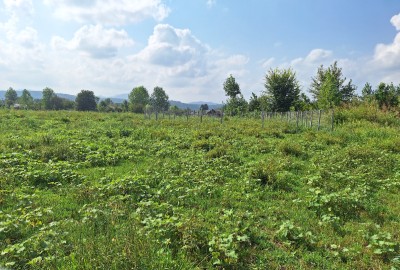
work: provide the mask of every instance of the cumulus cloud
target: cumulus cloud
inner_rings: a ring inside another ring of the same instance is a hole
[[[160,24],[155,27],[152,35],[150,36],[147,47],[140,53],[140,57],[151,64],[163,66],[178,66],[187,64],[189,62],[197,63],[203,59],[208,50],[207,46],[201,43],[196,37],[191,34],[190,30],[186,29],[178,29],[166,24]]]
[[[118,89],[122,93],[128,93],[134,86],[144,85],[150,90],[157,85],[163,87],[172,99],[184,100],[215,100],[219,101],[224,99],[224,93],[222,89],[222,83],[230,72],[239,79],[244,77],[246,73],[246,65],[250,59],[242,55],[226,55],[211,48],[199,40],[187,29],[181,29],[165,24],[155,25],[153,32],[144,48],[137,52],[128,47],[126,51],[132,51],[127,55],[117,54],[114,58],[84,57],[76,51],[82,51],[87,55],[87,44],[91,47],[96,45],[97,36],[112,36],[102,33],[107,30],[97,26],[101,31],[95,31],[95,26],[87,26],[77,32],[70,41],[59,37],[54,38],[52,49],[46,64],[46,72],[50,73],[55,82],[54,89],[65,89],[77,91],[82,88],[94,90],[98,95],[110,95],[110,90]],[[107,47],[115,48],[126,43],[114,44],[106,43]],[[94,39],[88,32],[95,32]],[[88,40],[82,41],[86,36]],[[245,83],[240,85],[245,87]]]
[[[396,68],[400,68],[400,33],[398,33],[395,37],[394,41],[392,43],[388,44],[379,44],[376,46],[373,60],[374,64],[379,66],[381,68],[387,68],[391,69]]]
[[[130,23],[136,23],[145,19],[150,18],[160,21],[167,17],[170,12],[169,8],[163,4],[161,0],[116,0],[112,1],[106,0],[87,0],[83,1],[71,0],[44,0],[44,3],[54,8],[56,17],[69,21],[75,21],[83,23],[100,23],[110,25],[124,25]]]
[[[390,21],[394,27],[395,27],[397,31],[400,31],[400,13],[392,17]]]
[[[52,42],[53,49],[65,49],[73,51],[81,51],[95,58],[107,58],[116,56],[119,48],[128,47],[134,44],[133,40],[129,38],[129,36],[127,32],[123,30],[107,29],[100,25],[85,25],[77,31],[72,39],[68,41],[61,37],[53,37]]]

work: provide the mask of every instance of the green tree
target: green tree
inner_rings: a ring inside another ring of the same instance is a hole
[[[53,89],[47,87],[43,89],[42,93],[42,97],[43,109],[46,110],[51,110],[55,109],[55,104],[56,95]]]
[[[371,98],[374,94],[374,92],[372,88],[371,84],[370,84],[367,82],[364,86],[362,90],[362,98],[363,100],[367,100]]]
[[[144,111],[145,106],[148,104],[150,99],[149,94],[147,90],[144,86],[134,87],[133,89],[130,93],[128,97],[131,108],[132,111],[136,113],[143,113]]]
[[[235,79],[231,74],[226,80],[223,85],[223,88],[227,96],[232,99],[236,97],[237,95],[241,94],[240,87],[238,83],[237,83]]]
[[[395,87],[392,82],[390,85],[383,82],[381,82],[375,91],[374,96],[374,97],[378,103],[379,107],[382,109],[387,109],[398,106],[399,102],[399,96],[397,87]]]
[[[116,111],[116,107],[115,107],[113,102],[110,98],[106,98],[106,99],[100,101],[97,106],[99,111],[104,112],[112,112]]]
[[[8,108],[9,108],[17,102],[18,96],[17,92],[12,88],[12,87],[8,88],[8,89],[5,94],[5,103]]]
[[[199,109],[201,111],[205,111],[209,110],[209,108],[208,104],[202,104]]]
[[[127,100],[123,100],[121,107],[122,107],[122,111],[124,112],[128,112],[129,110],[129,102]]]
[[[80,94],[79,92],[75,100],[76,104],[76,109],[79,111],[95,111],[97,107],[96,100],[96,98],[93,91],[87,90],[81,90]]]
[[[256,94],[252,92],[252,96],[250,97],[249,104],[249,108],[248,108],[250,112],[256,111],[260,111],[261,109],[261,103],[259,99]]]
[[[240,95],[232,98],[228,98],[227,102],[224,106],[224,110],[227,114],[232,116],[241,115],[247,112],[248,110],[248,104],[247,102],[241,94]]]
[[[273,111],[277,111],[281,112],[288,111],[298,103],[299,99],[300,91],[300,87],[295,74],[291,69],[278,69],[272,70],[271,68],[266,75],[265,80],[265,94],[269,97],[271,102],[270,106]]]
[[[33,108],[34,100],[31,94],[28,90],[24,89],[20,98],[19,99],[19,103],[26,109],[31,109]]]
[[[326,69],[322,65],[318,68],[317,75],[312,78],[312,82],[309,91],[317,102],[318,105],[327,106],[329,105],[330,107],[339,105],[342,102],[350,102],[354,95],[356,88],[352,83],[351,78],[346,85],[346,77],[343,78],[342,69],[337,66],[337,60],[331,66]],[[327,98],[332,98],[331,100],[327,100]]]
[[[168,111],[169,105],[169,98],[165,91],[164,92],[163,88],[157,86],[157,87],[154,88],[153,93],[152,93],[150,98],[150,102],[152,106],[156,112]]]

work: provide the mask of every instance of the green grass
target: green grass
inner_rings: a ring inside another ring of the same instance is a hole
[[[144,119],[143,115],[67,112],[0,111],[0,267],[15,269],[307,269],[395,269],[400,267],[400,189],[399,119],[394,115],[358,107],[338,111],[338,124],[333,132],[326,128],[319,131],[276,120],[266,120],[264,127],[259,119],[226,118],[222,124],[217,119],[204,117],[201,124],[198,118]]]

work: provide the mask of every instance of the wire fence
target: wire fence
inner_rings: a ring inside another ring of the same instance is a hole
[[[259,119],[263,128],[268,122],[275,121],[282,121],[294,125],[298,128],[306,128],[318,130],[325,129],[334,130],[335,124],[335,118],[334,109],[329,110],[321,110],[299,111],[277,112],[260,111],[244,113],[234,116],[227,115],[222,111],[217,110],[205,111],[195,111],[189,110],[177,112],[173,112],[169,111],[165,112],[144,112],[144,119],[153,119],[157,120],[164,119],[180,119],[184,118],[188,121],[193,118],[198,119],[201,124],[206,119],[217,119],[221,124],[225,121],[232,118]]]

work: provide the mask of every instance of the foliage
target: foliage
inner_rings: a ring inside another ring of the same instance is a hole
[[[271,102],[270,106],[272,111],[276,111],[281,112],[289,111],[291,107],[295,106],[299,101],[300,87],[295,74],[291,69],[278,69],[272,70],[272,69],[268,71],[265,77],[265,90],[264,94],[268,96]]]
[[[241,94],[237,97],[231,98],[229,98],[223,108],[226,114],[230,115],[231,116],[235,116],[240,115],[238,116],[245,114],[248,110],[248,104]]]
[[[97,108],[96,98],[93,91],[87,90],[81,90],[81,92],[77,94],[77,96],[75,100],[76,104],[76,109],[79,111],[95,111]]]
[[[207,111],[209,108],[208,104],[202,104],[199,109],[201,111]]]
[[[226,96],[227,96],[231,99],[235,99],[237,96],[241,94],[240,87],[238,83],[236,82],[235,78],[231,74],[226,80],[223,85],[223,88],[225,92]]]
[[[398,86],[396,90],[396,87],[392,84],[394,83],[388,84],[384,84],[386,83],[381,82],[378,86],[374,93],[374,96],[378,104],[381,109],[383,108],[387,109],[395,107],[399,105],[400,91],[400,86]]]
[[[158,87],[155,87],[152,94],[151,95],[150,99],[150,103],[155,110],[156,112],[160,112],[167,111],[169,107],[169,98],[163,88],[156,86]]]
[[[149,104],[150,100],[149,94],[147,90],[144,86],[134,87],[133,89],[130,93],[128,97],[130,106],[132,111],[136,113],[143,113],[146,105]]]
[[[366,101],[370,101],[372,99],[374,92],[372,88],[371,84],[370,84],[367,82],[364,86],[362,90],[362,99]]]
[[[5,96],[5,103],[8,108],[9,108],[17,102],[18,96],[17,92],[12,88],[11,87],[6,91]]]
[[[24,89],[20,98],[19,99],[19,103],[26,109],[32,109],[34,104],[34,102],[33,98],[28,90]]]
[[[53,89],[47,87],[43,89],[42,93],[42,97],[43,109],[48,110],[52,110],[56,109],[55,102],[57,96],[54,91]]]
[[[259,98],[258,98],[256,94],[252,93],[252,94],[249,101],[249,110],[250,112],[257,111],[261,111],[261,102]]]
[[[394,269],[399,266],[399,212],[400,170],[398,132],[399,119],[393,111],[384,112],[376,103],[361,103],[334,109],[341,119],[334,131],[297,128],[295,124],[282,121],[280,116],[261,123],[260,119],[225,117],[221,125],[220,119],[179,116],[160,118],[156,121],[138,114],[126,113],[110,114],[97,112],[0,110],[0,268],[19,269],[369,269]]]
[[[315,100],[320,108],[327,108],[338,105],[343,102],[345,103],[351,101],[354,95],[356,88],[352,83],[351,78],[346,84],[346,78],[343,78],[342,69],[337,66],[337,61],[336,61],[325,70],[322,64],[318,69],[317,75],[312,78],[312,82],[309,90]]]

